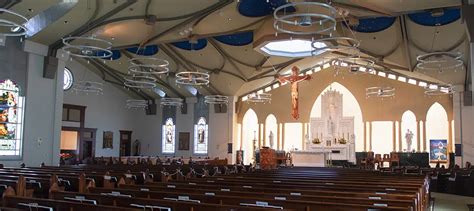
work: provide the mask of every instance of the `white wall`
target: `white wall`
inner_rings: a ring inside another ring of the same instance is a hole
[[[27,70],[27,80],[26,87],[21,87],[26,90],[23,142],[23,156],[21,160],[9,161],[0,161],[4,166],[19,166],[22,162],[29,166],[38,166],[43,162],[48,165],[53,165],[59,163],[59,131],[55,130],[58,120],[58,114],[61,115],[62,108],[58,107],[56,101],[62,101],[62,77],[58,76],[54,79],[48,79],[43,77],[43,59],[47,52],[47,47],[27,41],[25,44],[25,51],[29,51]]]
[[[109,83],[105,82],[97,75],[85,69],[83,65],[74,60],[66,62],[66,67],[72,71],[75,81],[84,80],[90,80],[103,83],[104,85],[103,95],[89,94],[80,93],[75,92],[71,89],[64,92],[64,103],[77,105],[86,106],[85,117],[85,128],[97,128],[95,152],[95,157],[104,156],[119,156],[120,141],[119,130],[128,130],[133,131],[136,123],[139,122],[137,116],[140,116],[145,113],[143,110],[128,109],[125,107],[127,99],[132,99],[133,97],[127,94],[122,90]],[[113,131],[113,149],[102,149],[103,131]],[[132,143],[137,137],[134,131],[132,134]],[[70,125],[62,125],[66,127]]]

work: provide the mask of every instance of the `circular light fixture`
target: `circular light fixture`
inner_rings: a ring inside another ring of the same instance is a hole
[[[436,96],[445,95],[449,95],[454,93],[454,89],[452,85],[443,86],[433,85],[429,85],[425,87],[425,95],[430,96]]]
[[[210,95],[203,97],[205,98],[204,102],[208,104],[228,104],[229,99],[228,96],[218,95]]]
[[[271,102],[271,97],[272,95],[268,93],[251,93],[253,94],[249,94],[248,97],[247,101],[253,103],[264,103]]]
[[[149,89],[156,87],[156,83],[157,79],[153,77],[149,76],[141,75],[137,75],[139,76],[134,76],[126,78],[124,78],[124,85],[129,88]]]
[[[210,76],[208,73],[199,72],[195,72],[183,71],[185,72],[180,72],[176,74],[176,83],[178,84],[195,86],[208,85]]]
[[[1,8],[0,9],[0,13],[4,14],[1,16],[4,18],[0,18],[0,28],[4,28],[6,30],[0,30],[0,35],[3,36],[25,36],[28,30],[25,25],[28,21],[29,20],[25,17],[17,13],[7,9]],[[5,14],[9,14],[16,21],[5,19]]]
[[[350,73],[357,74],[361,74],[370,73],[374,71],[374,69],[375,61],[369,58],[366,58],[358,56],[345,56],[347,57],[343,57],[335,58],[332,62],[333,64],[344,67],[349,67],[350,69]]]
[[[162,98],[160,104],[162,106],[176,106],[176,107],[184,105],[183,104],[183,99],[179,98]]]
[[[316,2],[295,2],[285,4],[279,7],[274,10],[274,28],[279,32],[298,35],[311,35],[318,34],[329,31],[335,30],[337,21],[336,20],[336,16],[337,12],[336,9],[328,4]],[[292,11],[292,8],[296,8],[296,12],[286,12],[288,11]]]
[[[108,41],[98,38],[94,36],[89,36],[87,37],[71,37],[63,38],[62,41],[64,45],[63,50],[72,56],[83,58],[110,58],[113,54],[111,50],[112,48],[112,43]]]
[[[423,54],[418,56],[417,57],[418,65],[417,63],[416,67],[421,70],[438,70],[442,71],[444,69],[453,69],[463,67],[464,63],[462,60],[462,53],[458,52],[434,52],[432,53]]]
[[[79,81],[75,82],[72,88],[75,92],[83,92],[87,94],[89,93],[102,94],[103,94],[103,84],[99,82],[89,81]]]
[[[395,88],[391,87],[369,87],[367,88],[366,89],[366,98],[374,97],[383,98],[394,97],[395,95]]]
[[[169,71],[169,63],[167,60],[156,58],[133,58],[129,60],[129,64],[130,63],[128,68],[129,72],[133,73],[142,74],[161,74],[168,73]]]
[[[130,99],[126,101],[126,107],[129,109],[144,109],[148,107],[148,101],[144,100],[140,100]]]

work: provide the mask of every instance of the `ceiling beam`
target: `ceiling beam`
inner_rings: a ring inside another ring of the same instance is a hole
[[[399,15],[401,34],[402,32],[403,46],[405,50],[405,56],[407,67],[410,72],[413,72],[414,70],[411,59],[411,55],[408,42],[408,35],[406,23],[406,19],[405,15],[401,15],[400,17]]]
[[[383,16],[397,16],[397,14],[393,12],[376,6],[372,4],[367,2],[366,0],[362,1],[358,0],[351,0],[350,3],[345,0],[343,2],[339,1],[335,2],[332,2],[333,5],[348,9],[363,10],[367,10],[367,11],[379,14]]]

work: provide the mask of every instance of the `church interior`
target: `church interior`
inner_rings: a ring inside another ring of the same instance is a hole
[[[325,210],[405,210],[414,211],[437,210],[474,210],[474,140],[473,73],[474,0],[139,0],[0,0],[0,151],[0,210],[83,210],[252,211],[281,209],[298,211]]]

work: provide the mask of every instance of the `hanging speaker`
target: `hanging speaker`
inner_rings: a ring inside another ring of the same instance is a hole
[[[232,143],[228,143],[227,146],[227,153],[231,154],[232,152],[233,144]]]

